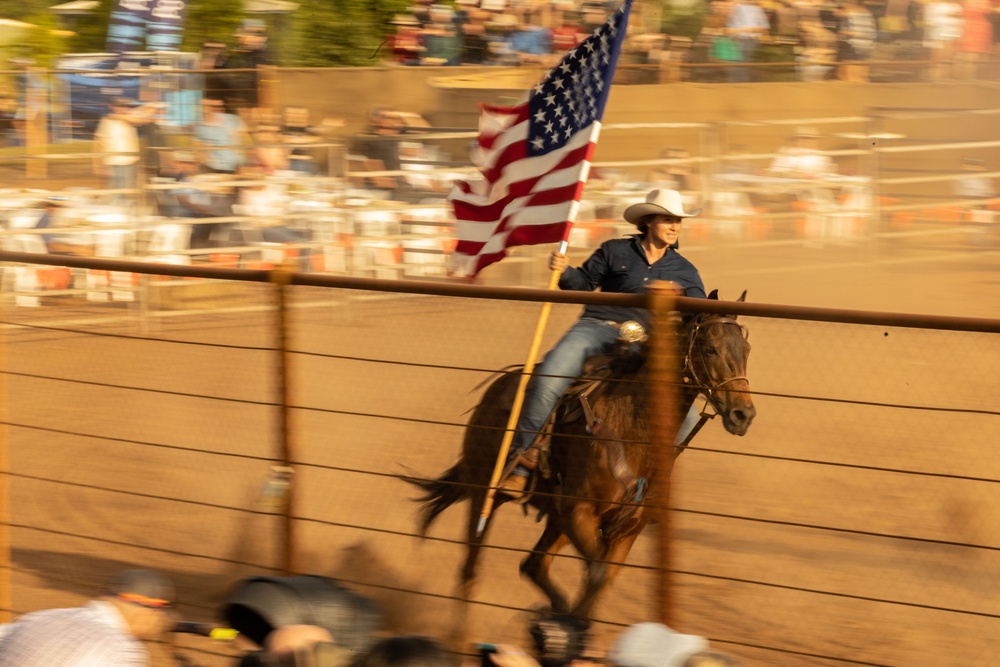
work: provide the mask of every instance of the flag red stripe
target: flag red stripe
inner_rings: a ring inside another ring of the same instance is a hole
[[[493,222],[499,219],[506,207],[513,201],[518,198],[530,195],[541,179],[549,173],[574,166],[592,154],[594,145],[592,142],[569,153],[559,162],[555,168],[542,174],[511,184],[507,195],[495,202],[485,205],[474,204],[457,199],[452,200],[453,208],[458,219],[474,222]],[[469,195],[470,189],[466,183],[460,182],[462,191]]]

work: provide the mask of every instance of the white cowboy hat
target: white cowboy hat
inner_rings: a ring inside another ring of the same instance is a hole
[[[642,217],[653,214],[660,215],[668,215],[680,217],[692,217],[697,215],[701,212],[700,208],[685,213],[680,193],[675,190],[653,190],[647,195],[645,203],[635,204],[628,207],[624,212],[625,220],[636,225]]]

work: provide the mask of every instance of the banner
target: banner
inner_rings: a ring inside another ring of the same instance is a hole
[[[151,0],[150,4],[149,19],[147,26],[146,49],[150,51],[179,51],[183,40],[184,22],[187,6],[190,0]]]
[[[106,45],[106,52],[120,54],[125,52],[145,50],[146,27],[149,16],[149,6],[152,0],[113,0],[114,5],[110,15]]]

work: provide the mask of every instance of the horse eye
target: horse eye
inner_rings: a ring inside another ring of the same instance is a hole
[[[715,347],[709,346],[704,349],[705,354],[712,356],[716,355],[717,351]]]

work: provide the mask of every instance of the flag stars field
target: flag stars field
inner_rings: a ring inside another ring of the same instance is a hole
[[[452,257],[453,274],[473,276],[486,266],[505,257],[508,247],[565,241],[589,172],[590,160],[599,135],[603,113],[625,35],[633,0],[625,0],[606,22],[567,55],[532,90],[527,102],[511,107],[482,105],[478,141],[471,157],[483,177],[480,181],[458,181],[449,196],[455,214],[458,243]]]

